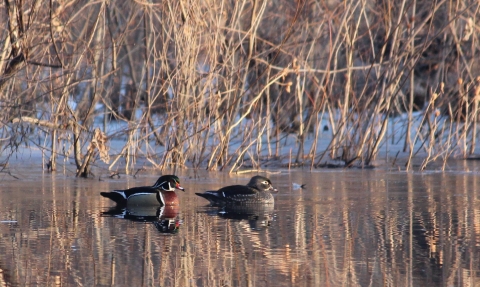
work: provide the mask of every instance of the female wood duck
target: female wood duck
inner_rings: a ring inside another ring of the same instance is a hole
[[[246,186],[242,185],[236,185],[224,187],[216,191],[209,191],[202,193],[197,193],[195,194],[209,200],[212,205],[247,204],[257,203],[266,204],[271,204],[275,202],[271,191],[276,192],[277,190],[272,186],[271,182],[268,178],[261,176],[253,176]]]
[[[174,175],[164,175],[159,178],[153,186],[134,187],[126,190],[115,190],[111,192],[102,192],[99,194],[116,202],[120,206],[167,206],[178,205],[179,203],[175,190],[176,189],[184,191],[184,188],[180,186],[180,181],[178,177]]]

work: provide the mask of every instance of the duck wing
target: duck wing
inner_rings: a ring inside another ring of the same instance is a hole
[[[200,196],[210,201],[211,203],[216,204],[238,203],[247,202],[253,200],[256,196],[258,192],[254,189],[246,186],[240,185],[233,185],[235,186],[230,186],[222,188],[216,191],[207,191],[203,193],[196,193],[196,195]]]
[[[125,190],[116,190],[112,192],[117,192],[122,194],[127,199],[132,196],[141,195],[143,194],[144,195],[154,194],[158,192],[158,190],[157,189],[150,186],[145,186],[141,187],[135,187]]]
[[[101,196],[108,198],[112,200],[118,204],[126,204],[128,198],[132,196],[144,194],[149,194],[156,193],[159,191],[158,190],[154,188],[149,186],[144,186],[146,187],[136,187],[124,190],[116,190],[109,192],[100,192]]]

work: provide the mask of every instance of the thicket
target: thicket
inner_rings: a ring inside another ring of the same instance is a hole
[[[367,0],[359,1],[313,0],[279,1],[255,0],[75,1],[3,0],[0,6],[0,143],[4,163],[24,144],[36,146],[48,155],[47,167],[55,171],[59,156],[73,156],[79,176],[88,176],[92,162],[99,157],[114,168],[121,158],[129,171],[140,149],[154,166],[163,169],[172,166],[237,170],[248,157],[252,165],[260,166],[262,162],[281,158],[282,138],[289,133],[298,139],[291,160],[296,165],[319,166],[328,159],[340,159],[346,167],[356,164],[368,166],[378,157],[380,146],[401,144],[406,155],[406,169],[412,169],[411,159],[422,156],[421,170],[438,157],[445,160],[453,155],[467,157],[475,152],[480,81],[478,31],[480,1]],[[116,137],[125,139],[121,152],[110,155],[108,142]],[[328,146],[317,145],[328,128]],[[151,145],[164,146],[163,152],[157,155]],[[123,127],[112,132],[108,129],[113,123]]]

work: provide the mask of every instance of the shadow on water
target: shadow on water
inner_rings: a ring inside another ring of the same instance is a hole
[[[207,173],[201,177],[179,174],[187,193],[179,193],[180,207],[176,208],[128,209],[111,208],[112,202],[100,196],[100,191],[151,184],[159,175],[155,174],[104,181],[79,179],[60,175],[29,171],[21,174],[22,180],[3,178],[0,185],[0,286],[286,286],[480,286],[478,268],[480,261],[480,167],[470,161],[461,171],[412,173],[371,170],[323,170],[311,173],[302,171],[285,172],[268,176],[280,191],[274,195],[276,204],[262,207],[209,207],[207,201],[194,194],[233,184],[244,184],[252,175],[231,175],[219,173]],[[291,183],[307,184],[302,189]]]

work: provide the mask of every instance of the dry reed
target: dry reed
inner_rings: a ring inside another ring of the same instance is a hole
[[[384,158],[394,154],[404,158],[408,170],[414,157],[423,159],[422,169],[441,156],[444,161],[454,155],[465,158],[475,154],[479,91],[478,40],[478,1],[465,1],[460,4],[446,1],[331,1],[324,5],[314,1],[276,1],[204,1],[122,2],[50,1],[48,6],[32,0],[19,2],[5,0],[0,12],[8,28],[0,31],[3,45],[0,49],[0,126],[2,154],[5,159],[23,144],[29,145],[39,133],[46,142],[39,146],[48,156],[49,167],[55,171],[57,158],[73,154],[79,175],[87,176],[99,153],[87,150],[95,130],[100,127],[110,142],[116,143],[109,169],[117,169],[122,162],[127,173],[134,170],[138,157],[143,157],[156,168],[188,167],[236,171],[248,162],[258,168],[267,163],[289,160],[289,165],[317,167],[338,159],[342,166],[370,166],[378,164],[377,157],[390,139]],[[295,136],[296,142],[281,143],[290,133]],[[289,158],[291,148],[295,149],[292,163]],[[432,90],[438,96],[433,107]]]

